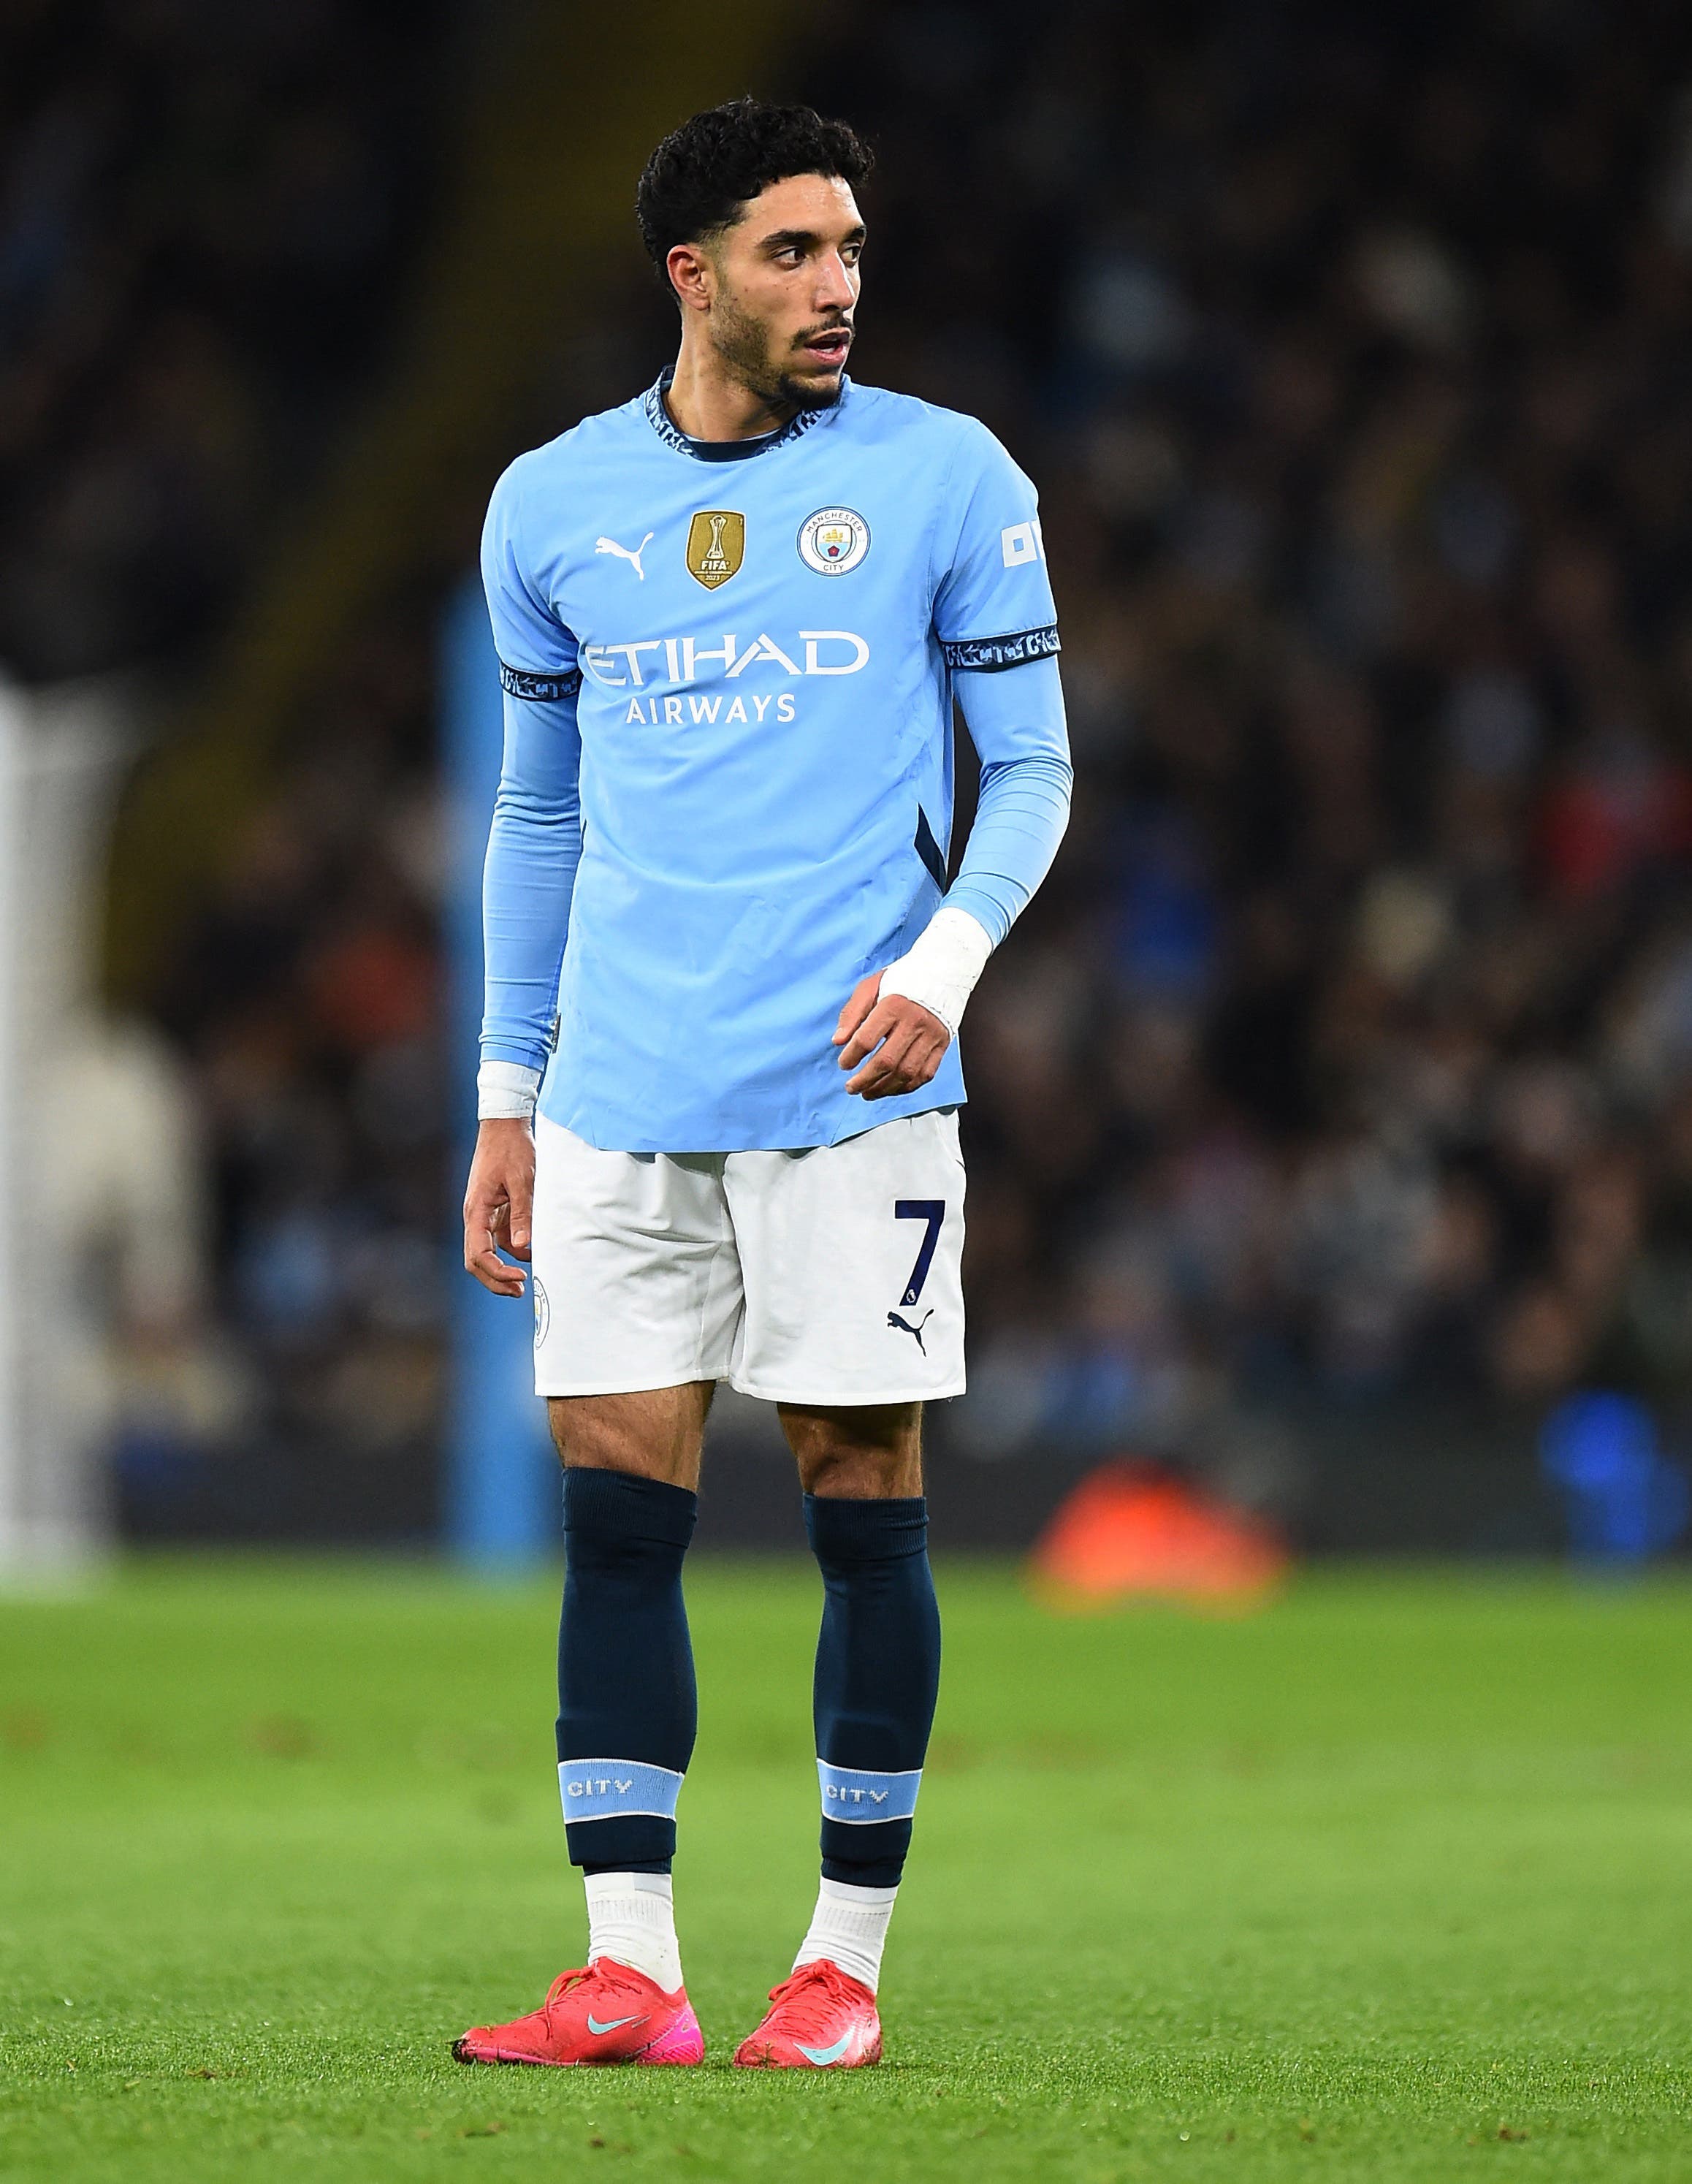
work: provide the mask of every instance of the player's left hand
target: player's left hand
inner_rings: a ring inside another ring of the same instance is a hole
[[[917,1089],[932,1078],[950,1042],[950,1035],[939,1017],[906,995],[878,999],[881,972],[861,979],[841,1013],[832,1043],[841,1048],[840,1067],[857,1072],[848,1080],[847,1090],[871,1100]]]

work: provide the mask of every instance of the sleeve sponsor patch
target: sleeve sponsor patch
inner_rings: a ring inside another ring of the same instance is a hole
[[[1036,517],[1004,528],[999,535],[1004,567],[1013,568],[1044,558],[1043,533],[1040,521]]]

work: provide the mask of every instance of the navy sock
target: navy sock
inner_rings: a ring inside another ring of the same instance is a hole
[[[563,1474],[566,1568],[559,1635],[557,1741],[560,1788],[571,1862],[588,1869],[668,1872],[674,1851],[676,1799],[693,1749],[698,1720],[694,1669],[682,1587],[682,1566],[696,1520],[697,1496],[685,1489],[620,1472],[571,1467]]]
[[[825,1581],[825,1602],[815,1664],[814,1713],[822,1798],[822,1871],[827,1880],[867,1887],[897,1885],[911,1838],[911,1820],[938,1692],[940,1657],[940,1623],[927,1551],[926,1499],[852,1500],[804,1496],[806,1530]]]

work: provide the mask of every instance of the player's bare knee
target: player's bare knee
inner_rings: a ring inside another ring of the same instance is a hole
[[[903,1405],[821,1410],[782,1406],[781,1420],[796,1460],[804,1491],[827,1498],[877,1499],[918,1496],[922,1491],[921,1456],[921,1405]]]
[[[550,1398],[548,1421],[559,1459],[564,1467],[614,1470],[696,1490],[699,1474],[704,1424],[712,1391],[707,1384],[606,1396]]]

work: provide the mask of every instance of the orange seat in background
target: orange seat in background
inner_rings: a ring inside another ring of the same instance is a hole
[[[1047,1605],[1069,1612],[1088,1612],[1136,1598],[1162,1597],[1210,1606],[1251,1606],[1276,1589],[1290,1568],[1290,1552],[1273,1526],[1257,1516],[1210,1498],[1176,1477],[1144,1464],[1116,1460],[1084,1478],[1060,1506],[1032,1551],[1028,1568],[1031,1587]]]

